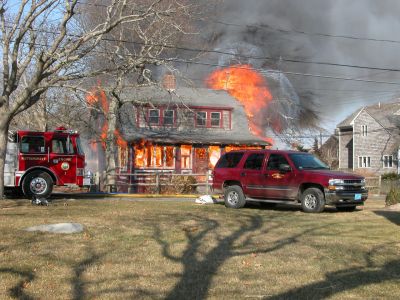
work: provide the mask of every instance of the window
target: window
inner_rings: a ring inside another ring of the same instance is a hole
[[[164,110],[163,115],[163,125],[173,125],[174,123],[174,111],[172,110]]]
[[[149,124],[152,125],[159,125],[160,113],[161,112],[157,109],[150,109],[149,112]]]
[[[205,112],[197,112],[196,115],[196,125],[199,126],[206,126],[207,113]]]
[[[371,166],[371,158],[368,156],[360,156],[358,159],[358,167],[361,168],[370,168]]]
[[[153,145],[150,143],[139,143],[134,146],[135,156],[135,166],[139,168],[174,168],[175,164],[174,146],[169,146]],[[126,166],[128,152],[125,152],[125,164]],[[121,162],[121,167],[125,167],[124,166]]]
[[[128,147],[124,147],[118,146],[117,149],[118,156],[118,160],[120,171],[127,171],[128,163]]]
[[[301,170],[306,169],[329,169],[329,168],[326,164],[321,161],[316,157],[310,154],[304,153],[297,153],[293,154],[289,154],[289,156],[293,162],[297,169]]]
[[[51,145],[51,149],[52,153],[59,154],[74,154],[74,151],[72,143],[70,138],[64,137],[55,137],[52,141]]]
[[[368,132],[368,130],[367,125],[362,125],[362,136],[367,136]]]
[[[236,152],[234,153],[228,153],[221,157],[221,158],[218,162],[215,168],[235,168],[238,164],[242,158],[244,154],[243,152]]]
[[[287,164],[288,166],[288,162],[284,156],[280,154],[271,154],[268,160],[267,166],[267,170],[279,170],[279,166],[282,164]]]
[[[244,168],[244,169],[261,170],[264,158],[264,154],[260,153],[254,153],[250,155],[249,155],[245,163]]]
[[[392,168],[393,166],[393,156],[391,155],[384,155],[383,158],[383,167],[386,168]]]
[[[43,137],[35,136],[23,136],[21,140],[20,148],[22,153],[45,153],[45,146],[44,139]]]
[[[211,126],[214,127],[220,127],[221,123],[221,113],[219,112],[211,112]]]
[[[181,145],[181,168],[184,169],[190,169],[191,167],[191,162],[192,146],[190,145]]]

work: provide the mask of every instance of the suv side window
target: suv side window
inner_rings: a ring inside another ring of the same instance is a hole
[[[261,170],[264,158],[264,154],[260,153],[254,153],[249,155],[244,165],[244,169]]]
[[[283,155],[279,154],[271,154],[268,160],[267,166],[267,170],[279,170],[279,166],[282,164],[289,164],[287,160]]]
[[[216,166],[214,167],[217,168],[235,168],[238,164],[242,158],[244,154],[243,152],[236,152],[234,153],[227,153],[221,157]]]

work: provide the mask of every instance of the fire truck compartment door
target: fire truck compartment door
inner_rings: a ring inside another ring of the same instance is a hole
[[[15,186],[15,172],[18,166],[18,152],[17,145],[18,144],[9,142],[7,145],[6,154],[5,164],[4,175],[4,185],[7,186]]]

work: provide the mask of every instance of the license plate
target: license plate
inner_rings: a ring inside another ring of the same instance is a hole
[[[360,194],[355,194],[354,199],[357,200],[361,200],[362,199],[362,195]]]

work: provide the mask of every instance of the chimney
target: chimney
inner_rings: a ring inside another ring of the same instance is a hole
[[[163,87],[169,91],[174,91],[176,88],[176,79],[174,75],[170,73],[166,73],[168,74],[165,74],[162,82]]]

